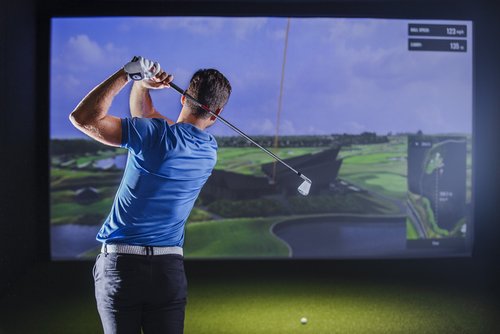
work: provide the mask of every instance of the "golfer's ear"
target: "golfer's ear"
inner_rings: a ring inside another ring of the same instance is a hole
[[[182,94],[180,101],[183,106],[185,103],[186,97],[183,95]]]

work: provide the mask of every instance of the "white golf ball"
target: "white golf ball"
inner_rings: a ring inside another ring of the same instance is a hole
[[[301,324],[305,325],[306,323],[307,325],[307,321],[308,321],[306,317],[302,317],[300,320]]]

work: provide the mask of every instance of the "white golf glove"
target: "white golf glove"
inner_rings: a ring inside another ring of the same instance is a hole
[[[128,75],[129,78],[135,81],[139,81],[145,79],[150,79],[160,72],[160,65],[158,62],[154,62],[148,59],[144,58],[140,56],[135,56],[131,61],[124,66],[124,70]]]

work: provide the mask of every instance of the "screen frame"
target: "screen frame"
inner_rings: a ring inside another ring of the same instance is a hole
[[[101,2],[91,1],[69,5],[63,2],[51,1],[46,5],[37,7],[37,26],[38,30],[37,47],[37,60],[43,66],[37,66],[37,100],[39,108],[44,108],[47,113],[37,113],[38,129],[37,137],[41,139],[38,143],[38,160],[42,168],[39,197],[46,200],[39,203],[44,223],[39,225],[39,236],[43,236],[39,242],[40,258],[51,261],[50,240],[50,194],[50,158],[49,154],[50,128],[50,85],[46,85],[50,80],[50,45],[51,19],[62,17],[107,17],[130,16],[211,16],[234,17],[305,17],[350,18],[422,19],[463,20],[471,21],[473,26],[471,50],[473,55],[472,74],[472,102],[472,172],[471,207],[472,229],[467,234],[466,242],[472,245],[468,254],[459,254],[455,257],[470,258],[474,255],[475,235],[477,220],[475,216],[476,170],[476,121],[476,81],[477,45],[476,40],[478,16],[474,6],[464,1],[454,2],[451,9],[447,1],[428,2],[424,1],[314,1],[247,1],[226,1],[149,1],[145,2],[133,1],[124,2],[118,1]],[[218,259],[186,259],[191,262],[231,261],[317,261],[288,258],[269,258],[233,259],[222,258]],[[403,257],[396,259],[322,259],[318,261],[361,261],[386,260],[392,261],[409,260]],[[414,259],[423,261],[438,258],[439,257],[418,257]],[[454,257],[447,254],[446,258]]]

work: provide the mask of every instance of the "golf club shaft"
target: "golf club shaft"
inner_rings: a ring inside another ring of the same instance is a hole
[[[188,94],[174,83],[170,81],[169,86],[185,97],[190,100],[199,107],[203,109],[208,112],[240,135],[265,152],[272,157],[281,163],[295,173],[300,177],[310,182],[310,180],[301,173],[292,167],[272,152],[262,146],[250,137],[222,117],[218,115],[207,107]]]

